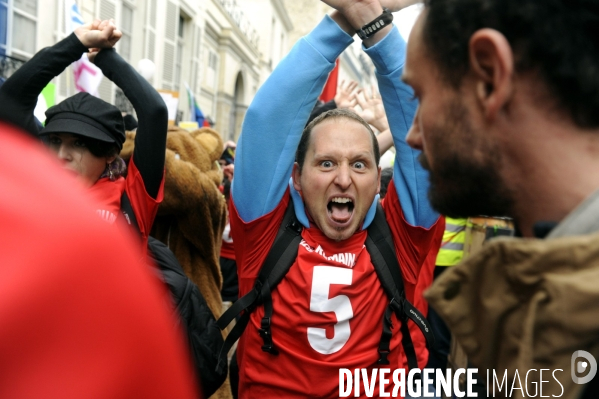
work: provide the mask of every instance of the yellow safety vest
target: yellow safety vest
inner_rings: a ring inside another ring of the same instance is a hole
[[[453,266],[460,262],[464,254],[464,245],[466,233],[466,228],[468,223],[468,219],[456,219],[445,217],[446,224],[440,249],[436,261],[436,266]]]

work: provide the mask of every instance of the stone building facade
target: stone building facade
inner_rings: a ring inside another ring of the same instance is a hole
[[[329,10],[322,2],[311,0],[76,0],[84,21],[89,22],[96,18],[114,18],[124,35],[117,45],[118,52],[133,66],[138,66],[141,60],[151,60],[155,69],[150,81],[156,89],[168,92],[179,98],[177,120],[189,120],[190,108],[185,85],[189,86],[204,114],[212,120],[224,139],[237,139],[245,113],[257,90],[296,41],[311,30]],[[0,75],[7,75],[41,48],[52,45],[66,36],[65,25],[65,0],[0,0]],[[357,80],[364,87],[374,81],[372,65],[357,43],[341,56],[339,79]],[[103,79],[99,92],[101,98],[118,106],[123,110],[130,110],[130,106],[120,91],[107,79]],[[56,100],[60,101],[75,93],[72,70],[68,69],[54,81],[56,88]]]
[[[118,52],[135,67],[143,59],[151,60],[156,67],[150,82],[159,90],[169,91],[179,98],[177,119],[186,120],[191,116],[185,84],[189,86],[204,114],[216,123],[215,127],[225,139],[236,139],[247,107],[270,69],[289,49],[288,36],[293,27],[281,0],[76,0],[84,21],[89,22],[96,18],[114,18],[124,35],[117,45]],[[0,58],[14,69],[41,48],[51,45],[65,37],[65,0],[0,0]],[[105,78],[99,89],[100,97],[124,109],[129,107],[119,90]],[[72,72],[68,69],[55,80],[57,102],[75,93]]]

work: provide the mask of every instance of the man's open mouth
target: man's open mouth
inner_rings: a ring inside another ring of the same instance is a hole
[[[347,223],[351,218],[354,208],[354,204],[352,199],[344,197],[333,197],[327,205],[328,212],[331,219],[335,222],[341,224]]]

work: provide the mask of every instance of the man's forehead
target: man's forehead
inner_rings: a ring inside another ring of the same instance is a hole
[[[357,130],[362,130],[366,138],[370,138],[370,133],[366,127],[361,123],[359,121],[349,117],[343,116],[337,116],[325,120],[313,127],[311,134],[313,138],[317,136],[324,138],[329,135],[341,134],[351,129],[352,131]]]
[[[337,117],[325,120],[313,127],[311,134],[309,147],[314,151],[318,151],[324,147],[338,146],[340,142],[348,146],[357,148],[363,145],[367,145],[372,153],[372,139],[371,134],[366,127],[357,120],[347,117]],[[350,132],[359,132],[359,134],[350,134]]]

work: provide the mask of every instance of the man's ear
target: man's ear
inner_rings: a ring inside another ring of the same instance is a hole
[[[382,170],[381,166],[378,166],[378,184],[376,194],[380,194],[381,182],[381,178]]]
[[[510,101],[513,89],[512,82],[514,70],[514,59],[512,49],[504,35],[493,29],[486,28],[479,30],[472,35],[469,42],[469,55],[470,67],[473,72],[476,86],[476,98],[483,109],[486,118],[491,120],[495,119],[502,108]]]
[[[300,181],[301,173],[299,164],[296,161],[293,166],[292,174],[293,184],[293,185],[296,191],[301,192],[301,185]]]

